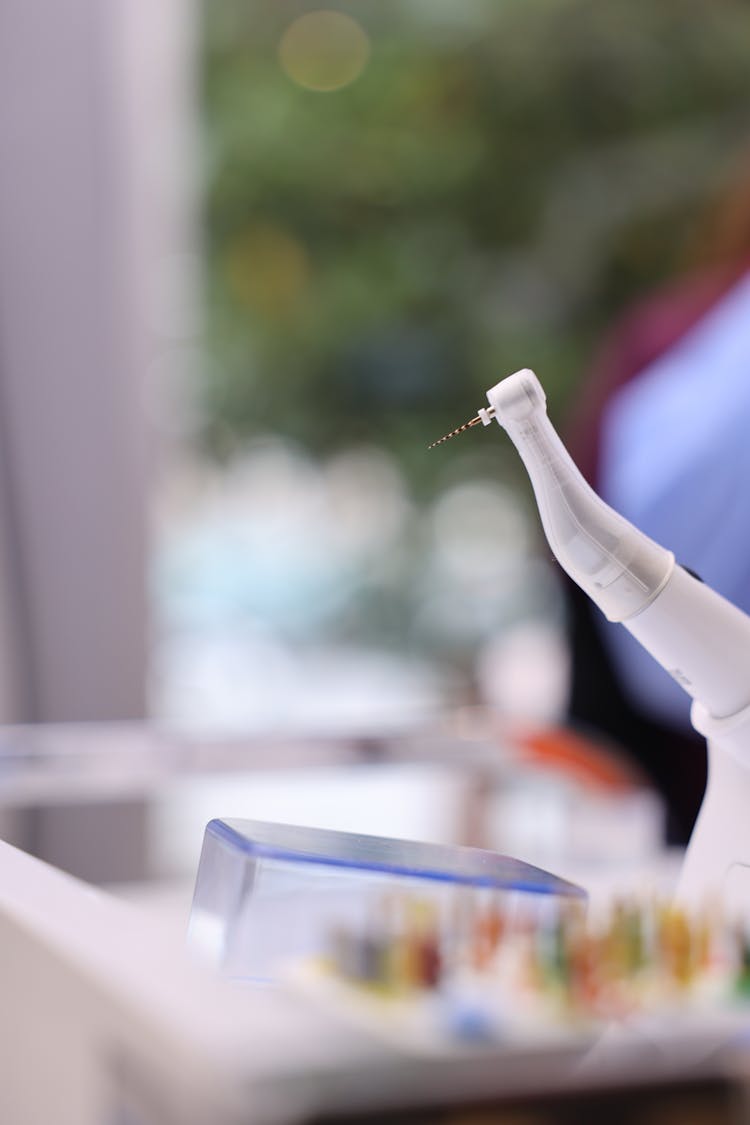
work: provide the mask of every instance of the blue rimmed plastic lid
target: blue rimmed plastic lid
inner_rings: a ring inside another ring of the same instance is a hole
[[[579,886],[521,860],[482,849],[412,841],[233,818],[225,820],[213,820],[207,825],[206,833],[254,858],[368,871],[455,884],[578,898],[587,898],[585,890]]]

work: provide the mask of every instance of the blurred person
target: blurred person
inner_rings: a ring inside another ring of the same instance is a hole
[[[750,478],[750,164],[709,223],[708,253],[684,275],[627,310],[602,345],[568,433],[568,447],[586,477],[603,499],[655,540],[674,552],[677,560],[745,611],[750,613],[750,515],[744,499],[744,482]],[[614,739],[641,764],[666,802],[668,842],[686,843],[699,808],[706,782],[705,740],[690,726],[688,695],[621,626],[606,621],[578,586],[568,584],[572,669],[569,719]]]

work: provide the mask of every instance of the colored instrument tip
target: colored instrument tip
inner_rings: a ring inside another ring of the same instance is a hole
[[[427,448],[431,449],[445,442],[477,424],[487,425],[495,413],[493,408],[481,410],[476,416],[467,422],[448,433],[436,441],[430,444]]]

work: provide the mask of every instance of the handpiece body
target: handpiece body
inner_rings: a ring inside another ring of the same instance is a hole
[[[750,617],[676,563],[674,557],[603,502],[583,478],[548,419],[544,391],[533,372],[522,369],[486,392],[493,415],[515,444],[531,479],[546,536],[557,561],[611,621],[621,622],[662,667],[668,671],[694,700],[691,716],[695,727],[710,738],[709,787],[688,853],[682,884],[683,893],[693,898],[720,882],[731,865],[748,866],[747,899],[750,905]],[[722,807],[735,809],[742,800],[743,824],[722,823]],[[723,792],[722,776],[730,782],[735,791],[731,800]],[[744,783],[744,802],[737,791],[737,770]],[[722,763],[727,753],[734,764]]]

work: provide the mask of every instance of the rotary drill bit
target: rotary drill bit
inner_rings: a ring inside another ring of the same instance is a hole
[[[488,408],[480,410],[476,416],[466,423],[458,427],[431,444],[426,448],[430,449],[443,443],[470,428],[480,423],[487,426],[496,413],[493,407]]]

